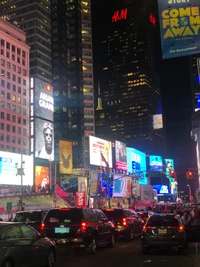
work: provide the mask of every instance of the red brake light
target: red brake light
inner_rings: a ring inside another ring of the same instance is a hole
[[[127,226],[127,223],[126,218],[123,218],[122,220],[122,224],[123,226]]]
[[[142,231],[146,232],[148,229],[152,229],[154,227],[148,226],[143,226]]]
[[[70,208],[61,208],[58,210],[70,210]]]
[[[86,231],[87,227],[86,223],[84,222],[82,222],[81,225],[81,229],[82,231]]]
[[[41,224],[40,230],[43,231],[44,231],[45,227],[45,225],[46,224],[42,223]]]
[[[184,230],[184,226],[179,226],[178,228],[179,232],[185,231]]]

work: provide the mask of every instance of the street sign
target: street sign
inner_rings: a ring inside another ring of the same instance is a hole
[[[7,202],[7,209],[8,211],[12,210],[12,202]]]

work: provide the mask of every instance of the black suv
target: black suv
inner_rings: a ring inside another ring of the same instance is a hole
[[[153,214],[149,219],[146,224],[143,228],[141,239],[142,243],[142,250],[144,254],[148,253],[149,249],[152,248],[175,248],[182,251],[184,255],[185,254],[187,253],[187,249],[188,247],[186,239],[186,235],[185,231],[184,226],[179,216],[174,215],[170,214]]]
[[[137,214],[134,210],[126,209],[114,209],[110,208],[112,209],[107,209],[103,210],[103,211],[108,218],[108,219],[114,223],[115,227],[115,233],[117,238],[125,238],[130,241],[137,237],[141,234],[143,225],[142,223],[142,219],[139,218]]]
[[[73,245],[77,247],[84,247],[91,253],[96,253],[96,246],[107,245],[113,248],[115,244],[114,227],[113,223],[109,221],[105,214],[101,210],[85,208],[81,209],[75,208],[62,208],[60,209],[53,209],[49,210],[44,219],[41,225],[40,232],[55,241],[59,245]]]
[[[30,211],[21,211],[17,212],[15,218],[14,217],[14,222],[26,223],[34,228],[38,231],[40,230],[40,226],[47,211],[39,210],[32,210]]]

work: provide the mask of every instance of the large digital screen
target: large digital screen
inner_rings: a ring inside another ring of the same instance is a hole
[[[115,147],[116,163],[116,169],[119,170],[127,171],[127,161],[126,148],[126,144],[123,143],[119,141],[115,141]]]
[[[60,157],[59,155],[60,161],[60,173],[63,174],[72,174],[73,165],[72,164],[72,142],[60,140],[59,143],[59,151]]]
[[[162,47],[162,54],[164,59],[182,56],[186,56],[194,54],[200,52],[200,22],[199,18],[200,14],[200,0],[186,0],[182,1],[178,0],[158,0],[159,13],[160,25],[161,41]]]
[[[112,151],[111,142],[105,140],[92,136],[90,136],[89,139],[90,158],[90,164],[93,165],[106,167],[107,162],[109,166],[111,169],[112,167]]]
[[[172,159],[165,159],[166,171],[166,177],[168,178],[172,177],[171,176],[172,171],[174,171],[174,160]]]
[[[157,190],[157,194],[170,194],[170,190],[168,185],[162,185],[158,184],[160,185],[153,185],[153,188]]]
[[[160,156],[154,155],[150,155],[149,157],[150,171],[153,172],[162,172],[163,170],[163,164],[162,157]]]
[[[51,160],[54,160],[54,132],[53,123],[49,122],[45,121],[47,120],[40,119],[36,118],[38,119],[35,119],[35,157],[40,158]]]
[[[51,85],[39,79],[35,78],[34,81],[34,93],[35,99],[34,103],[35,109],[35,116],[37,116],[48,120],[53,121],[54,106],[53,89]]]
[[[21,154],[5,152],[4,151],[0,151],[0,184],[13,185],[21,185],[21,175],[17,175],[17,168],[21,168]],[[22,158],[24,171],[23,180],[23,185],[33,185],[33,156],[23,155]]]
[[[36,192],[38,192],[42,189],[48,189],[50,185],[49,168],[44,166],[35,166],[35,182]]]
[[[162,114],[155,114],[157,115],[153,115],[153,127],[155,130],[163,128],[163,119]]]
[[[146,175],[147,168],[146,163],[146,157],[145,153],[133,148],[127,147],[127,161],[128,173],[134,174],[134,176],[138,178],[139,185],[140,184],[146,184],[148,183]]]
[[[114,175],[113,184],[113,197],[126,197],[127,193],[127,181],[126,177],[123,177],[123,178],[120,176]]]

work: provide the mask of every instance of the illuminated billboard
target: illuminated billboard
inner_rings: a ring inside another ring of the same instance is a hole
[[[49,169],[48,167],[42,166],[35,166],[35,184],[36,192],[40,191],[41,189],[46,188],[46,189],[50,186]]]
[[[159,194],[169,194],[170,193],[169,186],[167,185],[162,185],[158,184],[160,185],[153,185],[153,188],[156,189],[158,195]]]
[[[59,149],[60,169],[60,173],[63,174],[72,174],[72,168],[73,170],[72,161],[72,142],[66,141],[59,140]]]
[[[127,163],[128,173],[134,174],[134,176],[138,178],[139,185],[140,184],[146,184],[148,183],[146,175],[147,168],[146,163],[146,157],[145,153],[133,148],[127,147]]]
[[[93,136],[89,136],[89,141],[90,159],[90,164],[93,165],[106,167],[107,162],[109,166],[111,169],[112,167],[112,151],[111,142],[98,138]]]
[[[120,176],[114,175],[113,184],[113,197],[126,197],[127,195],[127,181],[126,177],[123,177],[123,178]]]
[[[166,0],[158,0],[159,13],[160,25],[161,41],[162,47],[162,54],[164,59],[169,58],[191,55],[200,52],[200,22],[199,18],[200,14],[200,0],[187,0],[182,1]]]
[[[35,121],[35,157],[40,158],[51,160],[54,160],[54,132],[53,123],[49,122],[48,122],[45,120],[36,118]]]
[[[34,91],[35,101],[34,105],[35,107],[35,116],[37,116],[48,120],[53,121],[54,106],[53,89],[51,85],[39,79],[35,78],[34,88],[35,92]]]
[[[150,171],[153,172],[162,172],[163,170],[163,164],[162,157],[160,156],[154,155],[150,155],[149,157]]]
[[[16,176],[17,172],[16,166],[18,167],[17,168],[21,168],[21,154],[5,152],[4,151],[0,151],[0,184],[13,185],[21,185],[21,175],[17,175]],[[33,156],[23,155],[23,159],[24,163],[23,166],[24,170],[23,181],[23,185],[33,185]]]
[[[165,159],[166,171],[166,177],[170,178],[171,176],[172,171],[174,171],[174,160],[172,159]]]
[[[155,114],[157,115],[153,115],[153,127],[155,130],[163,128],[163,119],[162,114]]]
[[[115,148],[116,164],[116,169],[119,170],[127,171],[127,161],[126,148],[126,144],[123,143],[119,141],[115,141]]]

